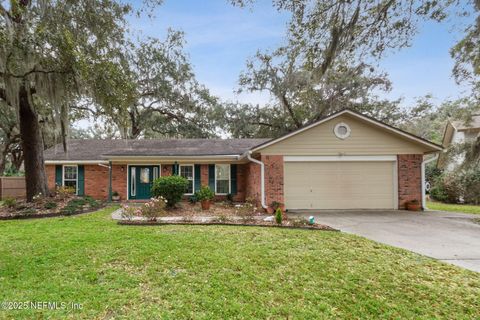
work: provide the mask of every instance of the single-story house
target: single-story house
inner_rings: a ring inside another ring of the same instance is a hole
[[[219,199],[231,193],[236,201],[255,200],[265,208],[275,201],[283,203],[287,209],[404,209],[406,202],[413,200],[422,201],[424,192],[424,159],[426,155],[442,151],[441,146],[356,112],[346,109],[305,127],[275,139],[202,139],[152,140],[70,140],[68,153],[64,153],[61,144],[45,151],[46,166],[49,188],[59,185],[74,187],[81,196],[85,194],[102,199],[108,199],[115,190],[125,200],[136,200],[149,199],[152,181],[159,176],[181,175],[190,181],[186,196],[191,195],[203,185],[209,185]]]

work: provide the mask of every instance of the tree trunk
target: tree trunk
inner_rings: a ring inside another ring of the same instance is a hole
[[[48,190],[44,163],[43,148],[43,144],[40,127],[37,115],[31,104],[32,99],[29,89],[23,83],[19,91],[19,114],[21,139],[24,156],[26,188],[27,201],[31,202],[35,195],[41,194],[46,197]]]

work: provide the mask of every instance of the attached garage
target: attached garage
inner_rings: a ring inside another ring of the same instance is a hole
[[[264,205],[273,207],[272,203],[283,203],[288,210],[303,209],[395,209],[404,208],[409,201],[424,201],[423,193],[424,165],[425,155],[436,153],[442,150],[440,146],[371,118],[349,110],[343,110],[310,125],[258,146],[251,150],[251,157],[264,165],[264,187],[261,191]]]
[[[387,160],[387,157],[373,158],[345,158],[339,161],[332,157],[324,157],[321,162],[315,159],[319,157],[312,157],[311,161],[305,161],[309,157],[286,157],[284,165],[284,186],[286,209],[393,209],[397,207],[396,203],[397,195],[396,163],[395,158]]]

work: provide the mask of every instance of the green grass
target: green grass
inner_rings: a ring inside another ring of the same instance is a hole
[[[81,303],[82,310],[0,310],[0,318],[159,319],[294,318],[298,319],[329,318],[410,318],[414,319],[453,318],[474,319],[480,317],[480,274],[468,271],[399,249],[386,246],[355,236],[337,232],[246,227],[196,226],[119,226],[109,219],[111,208],[92,214],[60,218],[0,222],[0,301],[48,301]]]
[[[480,214],[480,206],[472,205],[453,204],[449,204],[438,202],[429,201],[428,203],[427,201],[427,208],[433,210],[443,211],[458,212],[465,213]]]

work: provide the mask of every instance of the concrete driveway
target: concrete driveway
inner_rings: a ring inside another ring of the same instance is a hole
[[[419,213],[404,211],[323,211],[307,211],[298,211],[288,214],[293,216],[300,215],[307,217],[311,215],[315,216],[316,222],[325,224],[345,232],[363,236],[375,241],[402,248],[471,270],[480,272],[480,219],[480,215],[465,214],[435,211],[428,211]],[[477,223],[473,219],[479,219]]]

